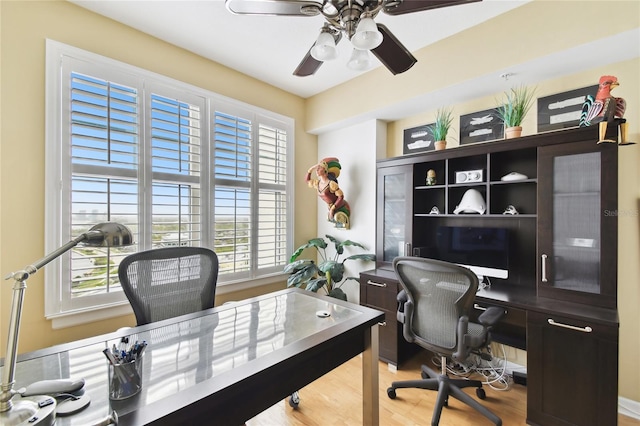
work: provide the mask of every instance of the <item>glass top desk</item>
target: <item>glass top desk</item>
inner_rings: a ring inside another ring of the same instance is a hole
[[[378,386],[378,322],[383,320],[383,312],[297,289],[287,289],[200,312],[32,352],[18,357],[14,390],[42,379],[84,378],[86,382],[84,389],[91,397],[91,404],[79,413],[56,419],[56,426],[95,424],[115,410],[122,425],[165,424],[202,424],[239,425],[358,354],[363,352],[363,425],[379,425]],[[110,401],[108,397],[108,362],[102,351],[118,343],[123,336],[129,336],[130,342],[146,341],[148,345],[143,356],[141,393],[121,401]],[[330,316],[323,318],[317,315],[317,311],[328,311]]]

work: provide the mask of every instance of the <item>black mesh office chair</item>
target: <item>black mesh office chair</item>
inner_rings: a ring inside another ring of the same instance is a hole
[[[219,266],[217,255],[210,249],[199,247],[169,247],[144,251],[127,256],[119,266],[118,274],[123,289],[136,315],[137,326],[213,307]]]
[[[503,310],[495,307],[487,309],[479,318],[480,324],[470,323],[468,318],[478,286],[478,277],[466,268],[446,262],[416,257],[397,257],[392,264],[403,289],[398,296],[399,304],[398,319],[403,325],[403,333],[405,339],[441,356],[441,374],[422,364],[422,380],[414,380],[393,382],[387,390],[388,397],[396,399],[396,388],[416,388],[439,391],[432,418],[432,425],[438,425],[443,407],[448,405],[448,397],[452,396],[470,406],[498,425],[502,424],[501,419],[460,389],[467,387],[475,387],[477,396],[483,400],[486,396],[479,380],[453,379],[446,376],[447,356],[458,362],[464,361],[470,353],[487,345],[489,341],[489,330],[504,314]]]

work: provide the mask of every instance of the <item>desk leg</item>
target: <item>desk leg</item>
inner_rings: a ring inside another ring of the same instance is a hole
[[[378,342],[379,326],[376,324],[365,332],[365,347],[363,352],[362,365],[363,403],[363,425],[372,426],[379,426],[379,399],[378,348]]]

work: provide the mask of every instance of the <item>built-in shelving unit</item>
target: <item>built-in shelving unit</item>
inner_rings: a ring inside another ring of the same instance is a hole
[[[380,334],[380,353],[382,358],[396,365],[406,358],[411,348],[402,342],[401,325],[395,321],[396,294],[400,287],[391,266],[395,256],[429,254],[435,243],[436,230],[442,226],[505,228],[509,230],[509,273],[507,279],[491,278],[490,287],[479,291],[476,297],[478,311],[473,313],[471,320],[488,307],[499,306],[507,312],[502,322],[492,330],[493,339],[527,351],[528,386],[527,423],[534,425],[592,425],[615,424],[617,392],[618,318],[616,309],[617,287],[617,217],[603,213],[617,210],[617,174],[618,148],[616,144],[597,144],[599,130],[595,126],[534,135],[511,140],[490,142],[378,161],[377,189],[376,269],[361,273],[360,303],[385,310],[386,320]],[[453,213],[468,189],[478,190],[486,203],[486,213]],[[483,175],[478,181],[456,181],[456,172],[477,171]],[[513,171],[526,176],[519,180],[502,180]],[[427,185],[428,170],[435,170],[436,184]],[[617,140],[616,126],[609,126],[608,139]],[[503,214],[508,206],[514,206],[519,214]],[[431,214],[434,206],[440,213]],[[578,374],[567,375],[568,369]]]

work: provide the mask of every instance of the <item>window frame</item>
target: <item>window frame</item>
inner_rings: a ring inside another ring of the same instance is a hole
[[[294,149],[295,123],[294,119],[134,66],[48,39],[46,43],[46,85],[45,108],[46,121],[45,152],[45,252],[50,252],[70,240],[70,226],[65,224],[71,216],[70,199],[64,199],[71,183],[71,155],[62,155],[71,145],[69,126],[62,123],[65,118],[64,105],[69,105],[69,69],[91,76],[138,88],[139,144],[138,156],[142,157],[133,174],[137,174],[138,186],[138,220],[140,231],[137,250],[151,249],[151,191],[143,191],[154,181],[148,160],[151,134],[150,124],[151,95],[174,96],[181,101],[188,98],[203,100],[201,127],[201,186],[200,246],[213,248],[214,210],[214,196],[216,185],[222,183],[214,175],[214,156],[215,147],[213,120],[215,111],[251,117],[251,145],[255,160],[251,167],[254,171],[249,185],[252,203],[256,205],[260,194],[258,182],[258,133],[260,125],[276,125],[286,133],[286,181],[284,185],[286,196],[286,253],[291,253],[293,246],[294,192]],[[79,303],[73,303],[68,279],[63,278],[69,269],[70,257],[67,253],[49,264],[45,270],[45,318],[53,320],[54,329],[131,313],[127,298],[121,290],[92,296]],[[287,261],[268,268],[260,268],[256,251],[257,239],[251,239],[251,266],[249,272],[219,275],[217,295],[281,281],[285,278],[282,270]],[[257,237],[259,217],[257,207],[252,207],[250,220],[253,236]],[[123,169],[124,175],[131,175],[130,169]],[[67,65],[71,60],[73,67]]]

